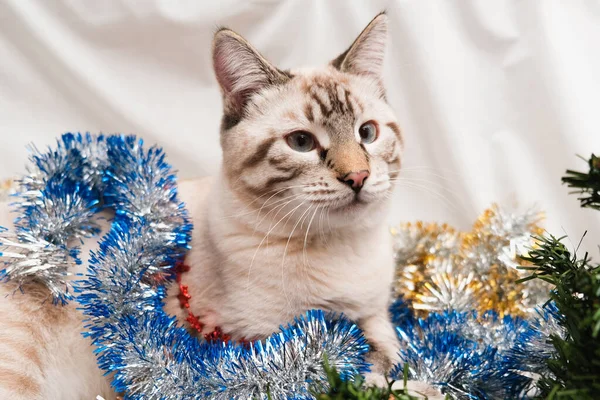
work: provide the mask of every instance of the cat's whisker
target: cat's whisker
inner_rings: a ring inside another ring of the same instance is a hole
[[[254,229],[253,233],[255,233],[257,229],[261,226],[264,220],[273,212],[279,210],[279,211],[286,206],[297,199],[303,196],[302,192],[297,194],[294,194],[275,201],[268,206],[272,207],[261,219],[260,221],[256,222],[260,215],[257,215],[255,220],[253,224],[254,224]],[[275,218],[278,214],[278,211],[275,215]]]
[[[348,199],[347,195],[343,195],[337,194],[339,195],[334,195],[333,198],[323,198],[315,197],[315,196],[308,198],[309,200],[318,205],[328,206],[332,204],[332,203],[339,204],[339,202],[343,200]]]
[[[284,191],[295,188],[305,188],[309,186],[310,185],[304,184],[302,185],[293,185],[278,189],[274,189],[258,197],[247,205],[251,205],[265,196],[272,192],[276,192],[267,200],[268,202],[271,198]]]
[[[437,188],[447,191],[452,194],[455,195],[455,194],[447,185],[427,179],[416,178],[404,177],[397,177],[399,178],[390,179],[390,182],[400,182],[400,181],[417,183],[418,184],[422,183],[426,185],[433,186]]]
[[[250,215],[258,212],[259,216],[262,210],[269,201],[278,194],[293,188],[303,188],[308,185],[294,185],[286,187],[272,190],[258,197],[251,202],[245,207],[247,207],[251,205],[260,199],[268,195],[273,192],[276,192],[268,198],[262,205],[259,210],[253,210],[242,213],[235,214],[223,217],[220,219],[238,218],[242,216]],[[270,205],[275,205],[278,201],[285,200],[283,199],[279,199],[274,203]]]
[[[448,177],[447,176],[431,172],[428,172],[428,174],[424,174],[424,176],[422,176],[422,179],[429,179],[429,177],[434,177],[446,182],[448,182],[452,184],[458,184],[459,180],[454,178]],[[396,178],[389,178],[392,179],[402,178],[409,179],[417,179],[420,177],[407,176],[403,174],[403,175],[400,176]],[[392,173],[394,172],[389,172]]]
[[[277,211],[273,217],[273,219],[277,217],[281,211],[282,210],[287,206],[298,199],[303,197],[305,195],[301,194],[297,194],[288,197],[289,200],[275,207],[265,214],[258,223],[255,223],[254,227],[253,234],[255,234],[257,230],[271,213],[277,210]]]
[[[446,175],[451,175],[459,177],[462,175],[459,172],[448,169],[437,168],[429,167],[400,167],[402,168],[386,171],[389,173],[418,173],[431,175],[435,174],[441,176],[446,177]]]
[[[434,179],[441,181],[442,183],[446,183],[452,185],[456,185],[460,184],[460,180],[442,175],[434,173],[429,173],[428,175],[414,176],[403,174],[399,176],[393,177],[389,176],[391,174],[398,171],[388,171],[388,179],[391,182],[397,181],[398,179],[413,180],[421,179],[433,184],[435,183],[439,184],[439,182],[435,182]]]
[[[423,185],[413,182],[406,180],[398,180],[397,183],[413,188],[420,189],[442,200],[447,204],[453,207],[457,211],[454,204],[450,203],[448,199],[441,193],[436,190],[430,186]]]
[[[300,230],[302,230],[304,225],[307,220],[309,220],[309,224],[310,226],[310,222],[313,218],[312,216],[310,221],[309,219],[310,214],[307,214],[303,219],[301,224],[300,226]],[[320,206],[317,205],[314,209],[314,211],[312,215],[314,216],[315,214],[318,210]],[[312,203],[309,207],[309,211],[312,210],[314,205]],[[307,227],[308,229],[309,227],[309,226]],[[308,233],[308,230],[307,231]],[[301,236],[302,238],[302,235]]]
[[[280,211],[284,209],[287,205],[291,203],[301,196],[302,195],[300,195],[296,196],[287,202],[276,207],[269,211],[263,218],[263,220],[272,212],[276,210],[277,210],[276,215],[275,213],[274,218],[276,218]],[[268,231],[263,239],[257,248],[257,252],[260,247],[265,239],[267,239],[267,245],[268,243],[268,236],[271,231],[270,229],[272,225],[272,223],[269,227]],[[253,235],[254,236],[260,224],[262,224],[262,219],[260,223],[255,225],[252,236]],[[282,219],[286,217],[287,214],[282,217]],[[281,218],[278,222],[278,223],[281,222]],[[253,258],[253,260],[256,255],[256,252]]]
[[[249,290],[250,284],[251,271],[257,255],[259,250],[269,235],[285,218],[293,213],[307,201],[304,200],[280,219],[278,220],[276,224],[269,229],[257,247],[252,258],[248,271],[247,278],[247,290]]]
[[[429,194],[433,195],[433,196],[442,201],[442,202],[453,210],[460,213],[469,213],[464,207],[457,207],[456,203],[452,201],[442,194],[436,191],[430,187],[417,184],[412,182],[406,181],[398,181],[398,183],[409,187],[422,190]]]
[[[307,256],[306,249],[309,232],[314,218],[316,214],[320,207],[321,206],[317,206],[309,222],[304,239],[303,250],[303,258],[305,266],[307,265]]]
[[[414,172],[433,173],[430,171],[435,171],[441,174],[448,174],[460,176],[461,175],[459,172],[451,170],[447,168],[440,168],[425,166],[415,166],[411,167],[403,167],[399,169],[390,172]]]
[[[314,272],[313,267],[310,263],[306,254],[306,248],[307,238],[305,235],[305,241],[303,245],[303,268],[300,269],[303,274],[306,278],[306,282],[310,282],[312,276]],[[307,228],[307,232],[309,232],[311,223],[319,209],[322,209],[322,207],[318,206],[315,209],[315,210]]]
[[[326,208],[327,207],[321,207],[321,210],[319,218],[319,226],[321,233],[320,233],[323,244],[325,244],[327,239],[326,238],[326,237],[323,224],[324,224],[324,219]]]
[[[242,213],[234,214],[220,218],[220,220],[224,220],[228,219],[237,218],[254,214],[258,213],[262,210],[253,210]],[[278,204],[279,203],[285,202],[287,200],[297,195],[290,195],[292,196],[285,197],[281,199],[277,199],[277,200],[270,204],[270,206],[274,206]],[[255,218],[258,218],[258,214],[257,217]]]
[[[288,199],[292,199],[291,201],[295,200],[294,199],[299,197],[303,195],[301,193],[299,194],[295,194],[285,197],[282,199],[276,201],[272,204],[269,206],[275,206],[275,205]],[[262,211],[265,206],[269,200],[266,200],[268,201],[264,203],[258,211],[256,218],[257,219],[259,218]],[[265,219],[264,218],[259,222],[263,223],[261,222]],[[264,216],[266,217],[269,213],[268,213]]]
[[[331,207],[327,207],[327,219],[329,231],[329,235],[330,234],[334,231],[333,230],[331,225],[330,216]]]
[[[438,182],[435,182],[427,179],[411,178],[401,177],[394,180],[395,181],[402,180],[410,182],[420,183],[424,183],[427,185],[432,185],[443,190],[447,192],[455,198],[459,200],[463,204],[467,201],[463,198],[454,190],[449,187]]]
[[[309,205],[309,206],[304,212],[298,219],[294,225],[289,235],[282,255],[281,268],[281,272],[282,286],[285,297],[289,304],[291,304],[289,297],[285,288],[285,260],[287,253],[288,247],[297,226],[303,221],[303,217],[311,210],[312,206],[313,205]]]
[[[300,216],[294,225],[289,236],[285,246],[282,258],[282,264],[284,263],[287,252],[288,247],[294,232],[296,228],[304,220],[303,217],[311,210],[312,206],[313,205],[309,205],[309,206]]]

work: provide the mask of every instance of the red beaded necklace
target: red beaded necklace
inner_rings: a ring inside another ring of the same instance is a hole
[[[188,313],[186,320],[197,333],[202,334],[204,326],[197,316],[195,316],[191,310],[189,301],[192,297],[189,293],[188,286],[181,283],[182,274],[190,270],[190,266],[182,262],[178,262],[175,266],[176,281],[179,286],[178,300],[182,309],[186,309]],[[217,326],[213,331],[205,334],[203,336],[206,340],[211,342],[218,341],[228,343],[231,339],[230,335],[223,333],[222,329]],[[250,341],[245,339],[242,339],[237,342],[244,345],[249,345]]]
[[[182,262],[180,262],[175,265],[176,281],[179,286],[178,300],[182,309],[187,309],[188,315],[186,320],[197,333],[202,334],[204,326],[200,320],[193,313],[190,309],[189,301],[192,297],[189,293],[188,286],[181,283],[182,274],[189,271],[191,267]],[[230,336],[222,332],[221,327],[216,327],[213,331],[203,335],[207,341],[217,341],[228,342],[232,339]]]

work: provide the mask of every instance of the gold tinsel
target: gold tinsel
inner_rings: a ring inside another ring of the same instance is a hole
[[[547,299],[548,287],[539,281],[517,284],[516,280],[526,275],[516,268],[523,263],[518,256],[534,245],[532,235],[542,234],[539,224],[544,216],[533,209],[521,214],[507,213],[494,204],[478,218],[470,232],[460,232],[446,224],[407,223],[393,229],[397,270],[395,285],[396,294],[404,297],[412,306],[417,314],[424,315],[432,311],[453,310],[462,311],[477,310],[481,312],[494,309],[499,315],[524,315]]]

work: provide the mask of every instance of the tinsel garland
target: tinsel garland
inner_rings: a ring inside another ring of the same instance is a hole
[[[97,347],[99,365],[108,372],[114,372],[113,385],[117,392],[124,392],[129,399],[167,398],[180,399],[197,397],[218,399],[243,398],[265,398],[268,392],[272,398],[312,398],[308,388],[314,384],[327,385],[322,364],[324,355],[347,379],[367,370],[364,358],[369,346],[354,323],[319,311],[311,311],[264,342],[253,343],[249,348],[237,345],[200,342],[163,312],[161,302],[165,294],[164,282],[172,276],[172,268],[188,249],[191,228],[184,205],[178,201],[175,178],[160,148],[143,149],[141,141],[132,136],[98,136],[65,134],[56,148],[45,153],[33,152],[31,173],[22,180],[20,211],[15,233],[5,230],[0,233],[0,256],[6,261],[2,276],[19,284],[37,282],[49,288],[57,303],[63,304],[72,298],[68,269],[72,263],[78,262],[76,248],[67,248],[67,242],[93,234],[98,231],[91,218],[101,205],[116,210],[110,231],[101,239],[98,250],[91,254],[88,276],[75,287],[87,318],[86,333]]]
[[[527,275],[516,268],[524,262],[517,256],[533,245],[532,235],[543,233],[539,223],[542,218],[541,213],[532,209],[522,213],[509,213],[494,205],[480,216],[470,232],[460,232],[445,224],[406,223],[392,230],[395,240],[395,251],[398,268],[395,289],[397,294],[410,301],[419,315],[425,315],[429,312],[446,310],[469,311],[474,308],[481,312],[493,310],[502,315],[526,315],[548,299],[548,286],[540,282],[533,285],[514,282]]]
[[[88,318],[85,333],[98,348],[98,363],[106,372],[113,372],[113,387],[130,399],[181,399],[314,398],[310,388],[327,386],[323,368],[324,356],[347,380],[368,369],[364,359],[368,344],[354,322],[313,309],[263,342],[254,342],[248,346],[201,341],[191,336],[161,309],[166,284],[173,276],[173,267],[187,251],[192,229],[185,208],[178,199],[175,178],[160,149],[154,147],[144,150],[141,141],[131,136],[101,136],[65,134],[55,150],[32,153],[32,170],[23,180],[16,232],[0,231],[0,255],[6,264],[1,276],[22,285],[31,281],[47,286],[57,303],[63,304],[73,298],[68,276],[71,265],[79,262],[76,248],[68,247],[73,241],[99,232],[91,217],[102,207],[114,208],[116,214],[110,230],[100,241],[99,249],[91,254],[88,275],[76,285],[77,298]],[[546,340],[548,333],[561,334],[554,309],[535,307],[548,298],[545,287],[531,285],[516,287],[518,252],[529,244],[529,235],[539,232],[537,213],[509,214],[494,206],[479,219],[472,232],[460,233],[445,225],[407,224],[393,230],[398,268],[396,300],[389,309],[403,345],[400,354],[402,361],[391,375],[399,377],[406,362],[411,379],[430,384],[453,398],[513,398],[525,396],[532,387],[532,375],[542,371],[553,350]]]
[[[6,266],[0,273],[0,278],[16,281],[20,286],[28,282],[40,283],[48,287],[53,296],[55,302],[65,303],[73,298],[69,271],[74,264],[80,264],[77,247],[67,248],[68,239],[80,239],[100,232],[91,217],[98,211],[100,187],[91,186],[90,182],[98,171],[106,170],[107,165],[100,157],[89,157],[90,147],[98,148],[104,145],[104,138],[94,138],[90,135],[77,135],[65,134],[58,143],[57,149],[41,153],[33,146],[28,173],[20,182],[19,202],[16,203],[19,216],[15,222],[16,232],[12,233],[6,230],[0,235],[0,257],[4,259]]]

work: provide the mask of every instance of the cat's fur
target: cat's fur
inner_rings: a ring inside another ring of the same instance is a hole
[[[371,357],[377,371],[382,372],[395,361],[398,343],[387,313],[393,269],[392,248],[385,221],[389,197],[400,162],[402,139],[394,114],[386,101],[381,76],[386,37],[386,15],[377,16],[347,51],[323,68],[283,71],[275,68],[235,32],[224,29],[216,32],[213,51],[216,75],[223,91],[224,115],[221,134],[224,162],[220,176],[181,184],[180,196],[187,204],[194,221],[193,248],[186,261],[193,268],[182,277],[192,296],[190,309],[202,318],[208,330],[217,325],[235,338],[263,338],[308,309],[317,308],[342,312],[359,323],[374,350]],[[1,284],[0,295],[0,399],[90,399],[98,395],[115,398],[97,365],[88,341],[81,337],[81,316],[73,304],[66,307],[52,307],[44,288],[31,286],[21,295],[12,284]],[[285,135],[297,129],[313,133],[322,147],[304,154],[288,147]],[[349,172],[366,170],[371,174],[357,196],[348,184],[340,182]],[[361,144],[358,128],[369,119],[379,127],[379,137],[373,143]],[[179,290],[174,285],[170,290],[165,309],[185,320],[185,314],[176,299]],[[9,214],[0,209],[0,220],[6,227]],[[94,246],[95,240],[90,240],[83,252]]]
[[[90,342],[82,337],[82,316],[74,301],[64,307],[53,305],[51,296],[47,289],[37,284],[26,285],[21,292],[14,283],[0,283],[0,399],[21,400],[72,400],[95,399],[98,394],[108,400],[115,398],[115,394],[110,387],[109,382],[97,365]],[[6,203],[0,203],[0,226],[11,227],[14,214],[10,213]],[[97,238],[87,240],[82,250],[83,255],[88,254],[91,249],[97,247]],[[98,223],[107,231],[107,221],[98,219]],[[85,265],[80,265],[74,273],[85,272]]]
[[[386,101],[381,74],[387,31],[387,17],[382,13],[371,22],[348,50],[324,68],[282,71],[273,66],[239,35],[225,28],[215,34],[213,53],[215,71],[223,92],[224,112],[221,134],[224,163],[219,178],[205,181],[194,214],[195,233],[187,260],[193,269],[182,276],[191,293],[190,309],[204,322],[207,333],[217,326],[235,339],[264,338],[308,309],[323,309],[342,313],[358,322],[374,349],[372,358],[381,373],[397,359],[398,341],[387,314],[394,267],[390,237],[385,221],[393,179],[399,168],[402,140],[396,117]],[[321,146],[309,152],[297,152],[286,143],[286,135],[295,131],[311,132]],[[348,173],[367,170],[371,174],[358,194],[342,181]],[[359,128],[368,121],[374,121],[380,132],[373,143],[361,143]],[[178,287],[171,287],[167,310],[185,320],[187,310],[181,310],[177,299]]]

